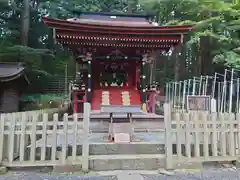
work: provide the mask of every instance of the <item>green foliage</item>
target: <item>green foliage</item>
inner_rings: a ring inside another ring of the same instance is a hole
[[[159,1],[159,7],[163,10],[159,11],[160,17],[164,17],[164,24],[176,25],[191,24],[195,25],[194,28],[194,32],[191,37],[187,43],[191,48],[191,44],[196,44],[200,47],[201,40],[203,37],[207,37],[211,43],[207,45],[211,47],[210,53],[212,56],[212,60],[218,63],[222,63],[227,66],[238,68],[240,65],[240,53],[239,49],[240,45],[240,8],[239,4],[228,3],[224,1],[214,0],[198,0],[200,1],[184,0],[179,1],[177,0],[172,0],[168,1]],[[166,11],[168,12],[167,14],[171,14],[171,16],[166,16]],[[204,56],[201,52],[199,56]]]
[[[48,75],[63,74],[66,64],[71,67],[71,57],[65,53],[61,47],[53,43],[52,33],[42,21],[42,16],[49,15],[50,17],[63,19],[73,17],[75,11],[106,12],[123,12],[131,11],[137,13],[152,14],[156,16],[156,20],[162,25],[183,25],[190,24],[194,25],[194,30],[186,41],[188,49],[184,53],[188,63],[188,68],[197,64],[200,58],[210,56],[211,61],[233,67],[240,68],[240,4],[228,2],[221,0],[130,0],[72,0],[68,1],[54,0],[50,1],[44,0],[30,0],[29,25],[28,42],[27,46],[23,46],[21,41],[22,31],[22,14],[25,0],[2,0],[0,3],[0,61],[8,62],[19,61],[24,62],[34,74],[40,73]],[[172,78],[172,75],[170,75],[164,79]],[[208,47],[204,49],[206,42]],[[172,65],[167,68],[173,68]],[[205,43],[203,46],[201,43]]]

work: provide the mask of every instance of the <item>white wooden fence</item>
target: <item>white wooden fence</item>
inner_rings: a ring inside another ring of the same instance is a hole
[[[170,169],[174,168],[176,164],[180,164],[186,162],[190,163],[193,162],[224,161],[232,161],[237,160],[240,152],[239,148],[240,146],[240,114],[224,113],[194,112],[176,112],[171,114],[170,104],[164,104],[164,108],[165,116],[164,114],[165,124],[165,142],[166,168]]]
[[[83,121],[78,121],[77,113],[73,116],[73,120],[69,120],[68,114],[64,114],[63,117],[59,117],[58,113],[54,114],[52,120],[45,111],[39,111],[25,112],[5,114],[1,114],[0,125],[0,163],[9,167],[40,166],[51,166],[65,164],[69,161],[73,164],[82,164],[82,170],[88,170],[88,151],[89,146],[88,143],[89,127],[90,107],[90,103],[84,103],[84,114]],[[68,153],[68,146],[70,142],[73,151]],[[79,146],[82,146],[81,154],[77,152]]]
[[[88,139],[89,135],[90,104],[84,103],[84,114],[83,121],[79,121],[76,113],[71,120],[66,113],[62,117],[57,113],[52,116],[41,111],[23,112],[19,113],[1,114],[0,125],[0,163],[9,167],[46,166],[50,166],[72,164],[82,165],[83,170],[88,170],[89,164],[89,143]],[[165,135],[165,149],[166,168],[170,169],[175,167],[175,164],[187,162],[224,161],[230,161],[237,160],[239,155],[240,139],[240,114],[229,114],[198,112],[176,112],[172,115],[169,103],[164,105]]]

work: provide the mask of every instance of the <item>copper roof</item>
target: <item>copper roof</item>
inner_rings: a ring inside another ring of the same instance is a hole
[[[152,23],[149,16],[135,15],[131,16],[131,15],[122,14],[90,13],[80,13],[74,18],[66,20],[57,19],[53,19],[46,17],[43,18],[45,24],[54,29],[54,34],[58,42],[64,45],[77,46],[112,47],[112,46],[116,47],[125,48],[123,47],[132,48],[147,48],[154,49],[169,48],[183,41],[183,34],[186,34],[193,29],[193,25],[173,26],[157,26]]]
[[[76,13],[78,14],[77,17],[68,19],[68,21],[79,23],[91,24],[100,25],[119,26],[134,26],[136,27],[141,26],[139,27],[148,26],[153,26],[149,18],[149,16],[141,15],[131,15],[127,14],[107,13],[97,13],[83,12],[79,12],[81,13]]]
[[[136,27],[140,26],[138,27],[149,26],[153,26],[153,24],[151,24],[148,22],[138,22],[134,21],[132,22],[126,21],[128,22],[124,21],[121,21],[116,18],[117,19],[109,21],[107,20],[101,20],[101,21],[94,19],[86,19],[70,18],[72,19],[67,19],[67,21],[69,21],[79,23],[94,24],[98,25],[102,25],[119,26],[128,26],[126,27],[132,26]]]
[[[25,76],[25,67],[18,63],[0,63],[0,82],[4,82],[14,80],[18,78],[23,75]],[[26,80],[28,81],[27,78]]]
[[[139,22],[138,26],[132,22],[131,21],[132,25],[128,27],[120,24],[116,24],[116,22],[113,26],[109,21],[109,24],[96,24],[92,23],[90,24],[82,21],[87,21],[85,20],[73,21],[71,20],[53,19],[46,17],[43,18],[44,21],[49,27],[61,30],[65,30],[79,32],[91,32],[95,33],[100,32],[111,34],[116,34],[122,33],[129,34],[133,34],[138,35],[136,34],[147,35],[159,35],[159,33],[164,34],[179,34],[186,33],[193,29],[193,25],[172,26],[155,26],[151,24],[147,26],[140,26],[140,24],[144,24],[147,23],[143,21]]]

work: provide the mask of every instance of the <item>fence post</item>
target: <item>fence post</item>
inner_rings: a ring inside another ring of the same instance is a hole
[[[216,113],[217,111],[217,104],[216,99],[212,98],[211,97],[211,101],[210,104],[211,102],[210,107],[212,109],[210,109],[212,113]]]
[[[83,157],[82,166],[82,170],[84,171],[88,171],[89,167],[89,139],[88,141],[89,133],[89,127],[90,117],[91,107],[90,103],[84,103],[84,107],[83,122],[83,126],[84,132],[83,136],[82,153],[82,159]]]
[[[236,129],[237,127],[237,138],[236,138],[238,142],[237,143],[237,149],[238,147],[237,155],[239,155],[240,153],[239,149],[240,151],[240,116],[239,111],[237,111],[238,113],[236,115],[237,125]]]
[[[3,159],[3,152],[4,138],[4,118],[5,120],[4,115],[6,114],[0,114],[0,165]]]
[[[9,146],[8,153],[8,157],[9,163],[12,163],[15,157],[14,156],[14,139],[15,135],[14,137],[15,131],[15,113],[12,113],[8,115],[8,117],[7,121],[10,122],[10,131],[8,135],[9,140],[8,138],[9,145],[8,148]]]
[[[173,151],[172,146],[172,130],[171,123],[172,125],[171,112],[171,107],[169,103],[165,103],[164,106],[164,116],[165,132],[165,163],[166,169],[171,169],[173,168],[172,155]]]
[[[67,153],[68,147],[67,142],[68,144],[68,136],[67,138],[68,130],[68,115],[66,112],[64,115],[63,123],[64,135],[63,133],[64,137],[64,138],[62,146],[62,158],[61,156],[62,160],[62,164],[65,164],[66,162]]]

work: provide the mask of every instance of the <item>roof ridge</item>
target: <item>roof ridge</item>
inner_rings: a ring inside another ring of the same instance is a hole
[[[111,15],[114,16],[129,17],[144,17],[148,19],[151,18],[155,17],[154,16],[153,14],[139,14],[133,13],[135,14],[131,13],[133,14],[129,13],[125,13],[111,12],[86,12],[77,10],[73,10],[72,12],[77,15],[96,15],[111,16]]]

